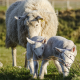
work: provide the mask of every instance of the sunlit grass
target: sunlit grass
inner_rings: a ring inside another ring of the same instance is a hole
[[[0,68],[0,80],[34,80],[32,78],[32,74],[31,76],[29,71],[30,70],[28,70],[24,68],[25,54],[23,54],[26,50],[26,49],[20,46],[18,46],[17,49],[17,66],[21,66],[23,68],[19,69],[21,68],[12,67],[12,59],[11,48],[7,49],[4,47],[0,47],[0,62],[4,63],[3,64],[3,66],[4,67]],[[59,74],[56,68],[53,63],[53,61],[49,61],[48,69],[46,70],[48,70],[48,74],[46,75],[45,76],[44,80],[63,80],[63,79],[63,76]],[[80,80],[80,76],[79,61],[78,64],[76,62],[77,62],[76,59],[74,64],[73,62],[72,68],[71,68],[69,76],[66,78],[64,80]],[[80,49],[80,44],[77,44],[78,55],[76,57],[77,60],[80,61],[80,53],[79,55],[80,50],[79,47]],[[77,64],[77,67],[76,67],[75,63],[76,64]],[[40,60],[40,64],[41,66],[41,62]],[[36,79],[38,80],[40,78]],[[39,68],[40,70],[40,65]]]

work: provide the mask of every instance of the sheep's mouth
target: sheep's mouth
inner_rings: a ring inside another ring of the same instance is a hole
[[[37,55],[38,59],[42,59],[42,56],[38,56]]]

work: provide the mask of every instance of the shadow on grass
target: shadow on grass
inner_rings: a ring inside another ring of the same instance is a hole
[[[21,68],[12,67],[8,66],[10,67],[6,67],[0,68],[0,80],[35,80],[35,79],[32,78],[32,75],[30,75],[30,71],[24,68],[19,69]],[[54,69],[50,69],[52,70],[48,69],[48,74],[44,76],[44,80],[79,80],[77,79],[72,79],[75,78],[74,74],[71,72],[68,77],[63,78],[63,75],[58,73],[55,68]],[[74,71],[75,72],[73,73],[80,74],[76,72],[78,71]],[[41,80],[39,78],[37,79],[36,80]],[[49,72],[49,70],[50,70],[50,71]]]
[[[24,69],[26,68],[20,68],[22,69],[12,67],[8,67],[6,68],[1,68],[0,71],[0,80],[35,80],[31,78],[33,77],[31,76],[29,70]]]

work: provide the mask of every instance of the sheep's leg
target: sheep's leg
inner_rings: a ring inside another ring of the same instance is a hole
[[[13,48],[12,46],[12,66],[16,66],[16,48]]]
[[[47,64],[48,60],[43,60],[41,66],[40,71],[39,78],[42,79],[44,78],[44,74],[45,68]]]
[[[34,74],[34,67],[33,60],[32,56],[27,55],[27,57],[28,63],[27,68],[30,69],[30,74]]]
[[[30,44],[27,44],[27,51],[26,55],[28,63],[27,68],[28,66],[30,70],[30,74],[33,74],[34,73],[34,69],[33,58],[33,52],[32,54]]]
[[[59,73],[62,74],[62,69],[60,64],[57,60],[53,60],[54,63]]]
[[[68,76],[69,72],[69,69],[71,68],[68,68],[65,66],[61,64],[63,75],[63,77]]]
[[[24,67],[26,68],[28,66],[27,61],[27,54],[25,54],[25,63]]]
[[[34,68],[33,59],[29,60],[31,61],[28,61],[30,72],[30,74],[34,74]]]
[[[69,72],[68,68],[66,67],[61,63],[60,63],[56,60],[54,60],[55,65],[60,74],[63,74],[63,76],[68,76]],[[62,61],[60,60],[59,60],[60,62]]]
[[[49,63],[48,61],[45,66],[45,68],[44,73],[47,74],[47,67]]]
[[[38,74],[38,65],[39,67],[37,59],[35,54],[33,54],[34,66],[34,73],[33,78],[37,78]]]

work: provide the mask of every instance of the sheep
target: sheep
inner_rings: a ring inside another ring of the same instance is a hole
[[[26,37],[27,37],[31,38],[35,36],[42,36],[47,38],[48,40],[51,37],[56,35],[58,26],[58,21],[57,16],[54,9],[51,5],[49,1],[47,0],[24,0],[22,1],[18,1],[12,4],[9,8],[6,13],[6,27],[7,31],[6,32],[6,46],[7,48],[11,47],[12,49],[12,50],[13,66],[16,66],[16,47],[18,44],[24,47],[25,49],[26,47],[27,42]]]
[[[44,49],[46,43],[46,39],[40,36],[36,36],[34,37],[30,38],[32,39],[27,38],[27,42],[28,40],[27,45],[27,51],[26,56],[28,61],[28,65],[26,66],[29,66],[30,72],[32,75],[33,73],[33,78],[37,78],[38,72],[38,60],[40,60],[41,59],[43,55]],[[34,64],[33,62],[34,60]]]
[[[40,70],[39,78],[42,79],[44,78],[44,70],[46,66],[46,64],[51,57],[51,56],[55,56],[53,57],[52,57],[57,68],[59,72],[59,73],[63,73],[64,78],[66,76],[68,76],[69,72],[69,70],[75,58],[75,57],[77,54],[76,45],[72,42],[74,41],[72,41],[60,36],[55,36],[53,37],[52,37],[48,40],[46,45],[45,46],[43,55],[43,59]]]

